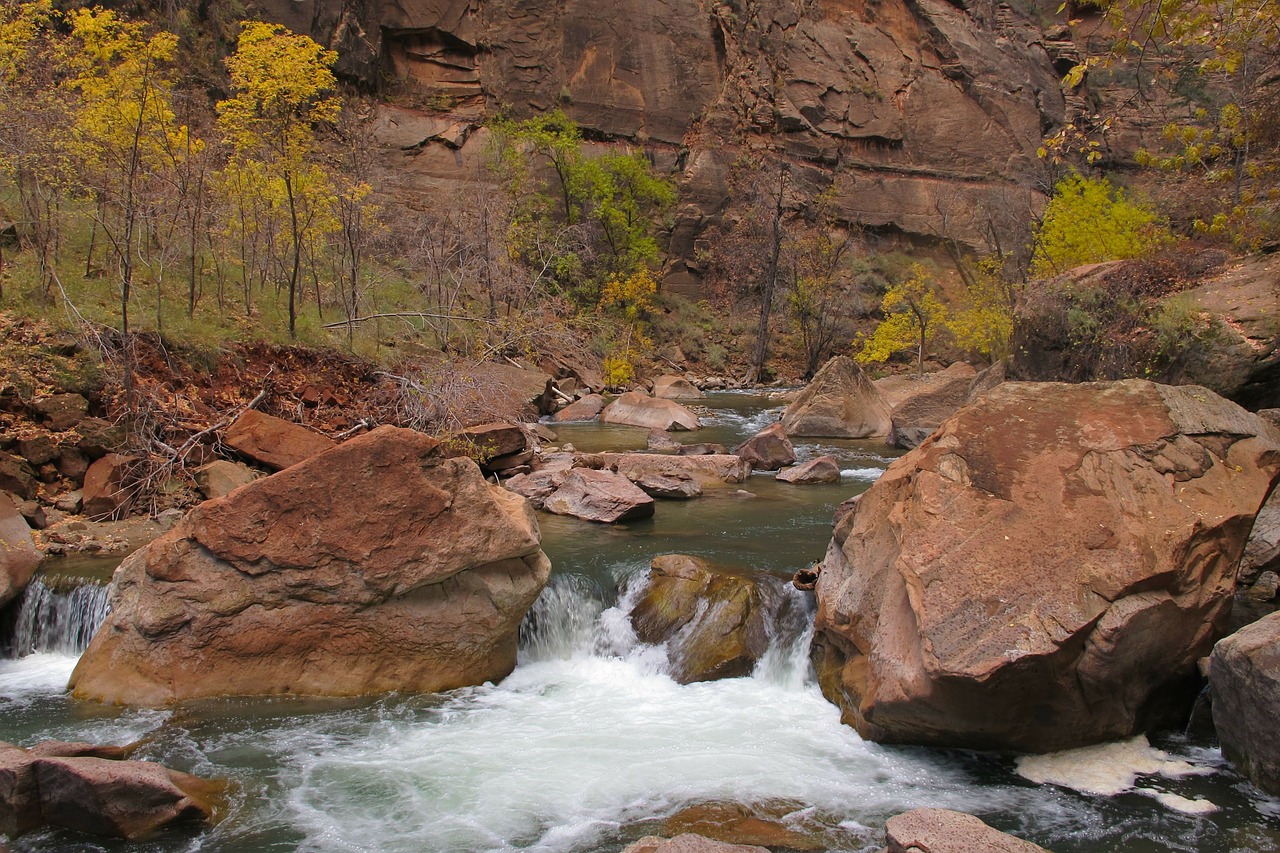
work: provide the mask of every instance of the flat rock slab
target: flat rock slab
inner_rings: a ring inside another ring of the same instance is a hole
[[[650,398],[639,392],[626,392],[611,403],[601,412],[600,419],[602,423],[636,426],[652,430],[674,431],[699,429],[701,425],[697,415],[685,407],[671,400]]]
[[[885,832],[888,853],[1049,853],[1044,848],[992,828],[976,817],[952,810],[933,808],[920,808],[892,817],[887,821]]]
[[[712,454],[693,456],[676,456],[654,453],[609,453],[592,454],[589,459],[590,467],[600,467],[616,471],[636,483],[650,476],[663,476],[679,478],[690,478],[703,489],[730,484],[741,484],[750,476],[751,466],[747,461],[738,456],[730,454]]]
[[[334,447],[336,442],[326,436],[294,423],[250,409],[242,413],[226,431],[223,439],[226,445],[247,457],[273,470],[279,471],[322,453]]]
[[[226,788],[225,782],[203,779],[147,761],[122,760],[130,748],[44,742],[29,750],[0,743],[0,832],[11,837],[46,825],[101,836],[134,840],[145,838],[170,825],[188,821],[210,821],[222,807]]]
[[[559,423],[578,421],[591,421],[597,419],[605,407],[607,402],[603,396],[598,394],[589,394],[567,405],[552,416],[553,421]]]

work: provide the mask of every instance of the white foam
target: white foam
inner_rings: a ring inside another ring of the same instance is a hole
[[[883,474],[885,469],[877,467],[861,467],[859,468],[842,469],[840,473],[842,478],[870,481],[878,480]]]
[[[37,693],[64,693],[71,675],[79,655],[60,652],[40,652],[16,659],[0,659],[0,694],[8,696]]]
[[[1200,798],[1193,799],[1180,796],[1174,793],[1139,787],[1133,790],[1155,799],[1167,808],[1187,814],[1194,815],[1210,814],[1219,811],[1219,807],[1211,801]]]
[[[1133,790],[1138,775],[1160,775],[1171,779],[1212,772],[1209,768],[1198,767],[1182,760],[1172,758],[1165,752],[1151,746],[1145,736],[1140,735],[1130,739],[1052,753],[1018,757],[1016,764],[1018,774],[1037,784],[1055,784],[1085,793],[1110,796]]]

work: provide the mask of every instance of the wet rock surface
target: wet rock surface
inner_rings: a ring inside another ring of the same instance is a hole
[[[1272,426],[1207,390],[1132,381],[1079,385],[1004,383],[960,411],[919,447],[898,461],[840,518],[817,584],[817,662],[823,689],[864,736],[875,740],[1047,752],[1128,735],[1184,712],[1197,691],[1196,664],[1224,630],[1235,586],[1235,569],[1258,508],[1280,468],[1280,447]]]

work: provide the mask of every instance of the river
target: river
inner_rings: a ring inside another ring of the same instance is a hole
[[[729,802],[773,816],[832,851],[878,850],[887,817],[918,805],[957,808],[1059,852],[1280,851],[1280,804],[1259,794],[1227,767],[1208,738],[1167,732],[1155,744],[1180,762],[1177,772],[1140,776],[1128,792],[1104,796],[1029,781],[1017,774],[1015,757],[871,744],[861,739],[818,692],[806,657],[813,603],[783,582],[792,572],[821,558],[829,538],[832,512],[841,501],[868,488],[895,455],[877,443],[839,442],[797,447],[802,456],[836,453],[844,475],[838,486],[788,486],[765,475],[688,502],[660,502],[654,519],[612,527],[541,514],[544,548],[554,563],[553,579],[522,630],[519,666],[505,681],[433,696],[398,695],[343,701],[235,699],[195,703],[176,710],[123,710],[69,700],[64,687],[89,627],[101,618],[105,595],[99,568],[55,568],[32,588],[16,621],[16,657],[0,661],[0,739],[28,746],[44,738],[123,744],[146,738],[138,755],[190,772],[233,779],[236,790],[228,814],[213,829],[177,831],[140,843],[104,842],[44,830],[9,842],[12,851],[426,851],[432,853],[515,850],[611,853],[644,834],[660,834],[664,820],[688,805]],[[636,642],[626,612],[654,555],[690,553],[768,579],[771,594],[789,598],[769,651],[750,677],[681,686],[668,677],[665,651]],[[776,419],[779,402],[766,396],[723,393],[708,398],[708,428],[684,440],[735,443]],[[645,431],[584,424],[556,427],[561,439],[587,451],[643,447]],[[1216,805],[1210,814],[1188,814],[1187,804]],[[80,576],[87,586],[55,578],[58,573]],[[1102,769],[1118,769],[1113,755]]]

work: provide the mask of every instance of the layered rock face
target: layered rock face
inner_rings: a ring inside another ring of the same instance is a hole
[[[376,0],[358,5],[334,0],[258,0],[256,10],[341,51],[340,70],[372,82],[390,68],[425,109],[387,109],[379,132],[390,165],[416,190],[481,175],[485,134],[474,132],[486,112],[505,104],[519,117],[560,107],[592,135],[623,139],[648,147],[661,167],[680,173],[683,201],[671,239],[672,255],[684,260],[669,281],[696,267],[694,244],[707,224],[722,213],[726,173],[739,154],[736,146],[751,137],[768,137],[794,166],[793,175],[805,192],[834,185],[837,204],[847,220],[930,238],[944,233],[978,245],[987,226],[1003,226],[980,211],[1013,211],[1022,219],[1038,203],[1036,149],[1046,131],[1062,123],[1065,109],[1055,72],[1039,32],[1008,5],[993,1],[895,0],[869,4],[855,0],[740,0],[729,4],[694,0],[622,0],[609,4],[531,0]]]
[[[441,458],[436,441],[413,431],[384,427],[192,510],[174,529],[125,561],[117,572],[111,614],[76,667],[70,683],[77,697],[127,704],[158,705],[201,696],[288,694],[341,696],[396,690],[430,692],[502,678],[515,666],[517,626],[547,580],[550,564],[540,548],[536,521],[524,499],[487,483],[472,460]]]
[[[1132,380],[1081,385],[1005,383],[962,409],[919,447],[895,463],[838,523],[817,584],[817,661],[824,690],[863,735],[876,740],[1039,752],[1131,735],[1186,707],[1185,687],[1224,626],[1235,584],[1235,570],[1256,514],[1280,468],[1280,437],[1262,420],[1202,388],[1163,386]]]

